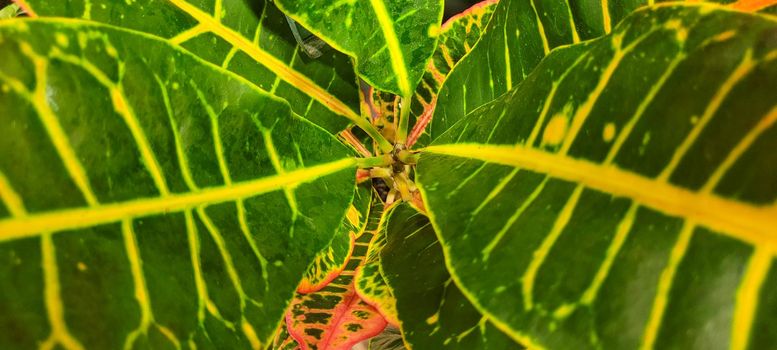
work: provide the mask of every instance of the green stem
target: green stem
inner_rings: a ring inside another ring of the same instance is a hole
[[[388,168],[373,168],[369,170],[370,176],[370,177],[375,178],[389,178],[393,175],[392,171]]]
[[[403,164],[416,164],[418,161],[420,157],[420,153],[417,153],[406,150],[401,150],[403,151],[398,152],[397,157]]]
[[[396,144],[405,144],[407,139],[408,133],[410,115],[411,107],[411,97],[403,97],[401,100],[400,115],[397,133]]]
[[[357,158],[357,166],[362,169],[378,167],[386,167],[391,165],[395,162],[390,154],[386,154],[384,155],[375,157],[365,158]]]
[[[359,127],[363,130],[377,143],[379,147],[383,152],[388,153],[392,151],[393,145],[366,119],[358,116],[354,118],[349,118],[355,125]]]

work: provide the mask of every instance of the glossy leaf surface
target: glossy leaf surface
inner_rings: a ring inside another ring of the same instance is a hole
[[[499,3],[492,19],[478,44],[449,75],[439,93],[437,104],[429,129],[432,139],[436,138],[470,112],[511,90],[527,77],[542,59],[554,48],[600,37],[608,33],[629,14],[641,7],[660,3],[665,1],[633,0],[589,0],[569,1],[547,0],[504,0]],[[728,3],[732,1],[716,0],[713,2]]]
[[[355,58],[359,75],[375,88],[402,96],[410,96],[422,75],[429,57],[433,54],[443,12],[443,0],[368,0],[346,1],[314,0],[275,0],[279,7],[288,15],[331,45]]]
[[[353,252],[346,268],[339,276],[321,290],[307,294],[297,293],[286,315],[287,328],[292,337],[299,343],[302,350],[312,349],[323,350],[350,350],[353,345],[380,333],[388,324],[377,310],[360,299],[354,288],[354,273],[363,264],[369,243],[378,231],[383,219],[383,204],[377,199],[371,205],[367,228],[357,239]]]
[[[464,12],[451,18],[443,24],[435,52],[427,66],[422,79],[416,89],[411,103],[412,113],[411,111],[413,129],[408,136],[407,146],[423,147],[430,142],[430,136],[427,127],[431,120],[437,101],[437,95],[445,79],[459,61],[474,48],[480,37],[485,29],[499,1],[486,0],[473,6]]]
[[[433,228],[427,218],[408,205],[399,205],[388,215],[386,226],[387,243],[381,254],[381,266],[388,284],[395,295],[399,318],[405,341],[414,349],[522,349],[521,345],[517,343],[498,329],[470,303],[455,284],[446,269],[442,249]]]
[[[603,39],[554,51],[512,92],[470,114],[427,148],[418,165],[418,180],[445,250],[449,269],[470,299],[504,330],[528,346],[552,348],[763,348],[775,343],[774,333],[766,330],[776,322],[777,306],[770,292],[776,287],[777,159],[771,150],[777,148],[777,101],[773,98],[777,80],[777,21],[771,17],[730,11],[716,5],[665,5],[638,11]]]
[[[64,1],[24,0],[20,1],[40,16],[70,17],[100,22],[149,33],[167,39],[170,43],[179,45],[208,61],[238,74],[265,90],[288,101],[295,112],[332,132],[337,132],[345,128],[349,119],[358,118],[359,100],[355,74],[349,58],[331,49],[321,57],[312,61],[300,51],[285,18],[272,2],[265,0],[208,0],[204,1],[184,0],[144,0],[124,1],[102,0],[70,0]]]
[[[0,194],[0,343],[0,349],[47,347],[82,348],[180,347],[255,348],[268,344],[299,281],[315,254],[331,240],[353,196],[355,161],[351,152],[324,130],[293,114],[287,103],[265,93],[238,76],[211,65],[155,37],[77,20],[11,20],[0,22]]]

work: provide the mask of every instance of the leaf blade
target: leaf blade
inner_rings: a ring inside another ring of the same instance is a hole
[[[413,89],[421,77],[426,62],[433,52],[443,8],[442,1],[425,2],[415,1],[388,1],[383,0],[330,2],[326,1],[300,2],[283,0],[278,2],[280,8],[287,14],[342,52],[347,53],[357,59],[359,75],[375,88],[404,96],[411,96]],[[386,61],[390,62],[391,69],[386,69]],[[346,14],[343,27],[342,13]]]
[[[295,112],[313,121],[331,132],[336,132],[345,128],[347,121],[343,116],[353,121],[358,119],[359,101],[356,79],[347,57],[330,52],[319,60],[306,62],[299,58],[297,45],[282,14],[271,3],[262,1],[251,5],[239,0],[227,0],[219,3],[219,7],[179,0],[166,1],[146,0],[131,4],[108,1],[79,1],[72,3],[56,3],[34,0],[25,0],[26,7],[33,9],[39,16],[61,16],[86,19],[133,29],[167,38],[171,43],[185,46],[197,55],[241,75],[263,89],[290,101]],[[216,54],[218,47],[226,47],[221,54]],[[121,11],[121,16],[115,16],[113,11]]]
[[[355,164],[350,151],[320,128],[294,115],[288,105],[235,75],[215,67],[155,37],[95,23],[65,19],[8,20],[0,23],[0,50],[9,60],[0,65],[0,108],[4,126],[0,150],[1,207],[13,210],[0,210],[0,250],[16,262],[0,270],[3,281],[28,280],[29,286],[20,293],[4,288],[0,302],[7,311],[2,320],[21,326],[0,334],[0,344],[12,348],[38,343],[76,347],[173,346],[189,342],[205,345],[249,347],[268,342],[299,279],[313,255],[329,241],[350,200]],[[325,187],[343,191],[326,201],[326,208],[317,197]],[[72,157],[64,159],[51,140],[55,137]],[[73,169],[81,169],[83,184],[77,187]],[[267,147],[266,138],[277,138],[273,148]],[[306,237],[306,243],[292,239],[295,233]]]
[[[772,308],[763,291],[771,280],[758,262],[764,250],[774,252],[773,236],[775,188],[767,173],[774,173],[764,149],[774,131],[775,107],[760,79],[770,80],[774,72],[774,43],[762,44],[760,36],[775,29],[770,17],[731,12],[715,5],[683,6],[674,4],[644,9],[635,13],[603,39],[555,50],[516,89],[470,114],[427,148],[418,165],[419,182],[455,277],[473,303],[502,329],[541,347],[656,347],[722,344],[757,339],[744,325],[761,328]],[[736,286],[747,281],[747,295],[758,297],[766,311],[758,310],[759,318],[751,316],[752,304],[735,302]],[[720,318],[704,311],[692,316],[681,311],[688,307],[720,310]],[[726,270],[731,281],[715,285],[715,271]],[[511,277],[483,279],[484,268]],[[711,65],[701,63],[717,54],[728,57]],[[729,36],[730,25],[737,25],[737,40]],[[662,204],[646,199],[651,196],[661,197]],[[735,224],[740,214],[751,219]],[[451,167],[462,175],[451,176]],[[432,170],[431,163],[446,170]],[[579,334],[597,334],[589,339]]]

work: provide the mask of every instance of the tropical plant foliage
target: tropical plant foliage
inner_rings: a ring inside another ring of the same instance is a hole
[[[60,348],[71,349],[156,348],[346,349],[389,328],[388,332],[370,342],[370,349],[624,349],[767,349],[777,341],[777,212],[777,1],[487,0],[442,23],[443,0],[304,1],[300,0],[19,0],[0,16],[0,349]]]

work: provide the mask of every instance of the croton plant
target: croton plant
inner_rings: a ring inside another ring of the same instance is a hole
[[[775,349],[777,337],[777,1],[519,0],[485,1],[442,23],[444,0],[18,0],[0,22],[0,349],[347,349],[372,337],[370,349]]]

